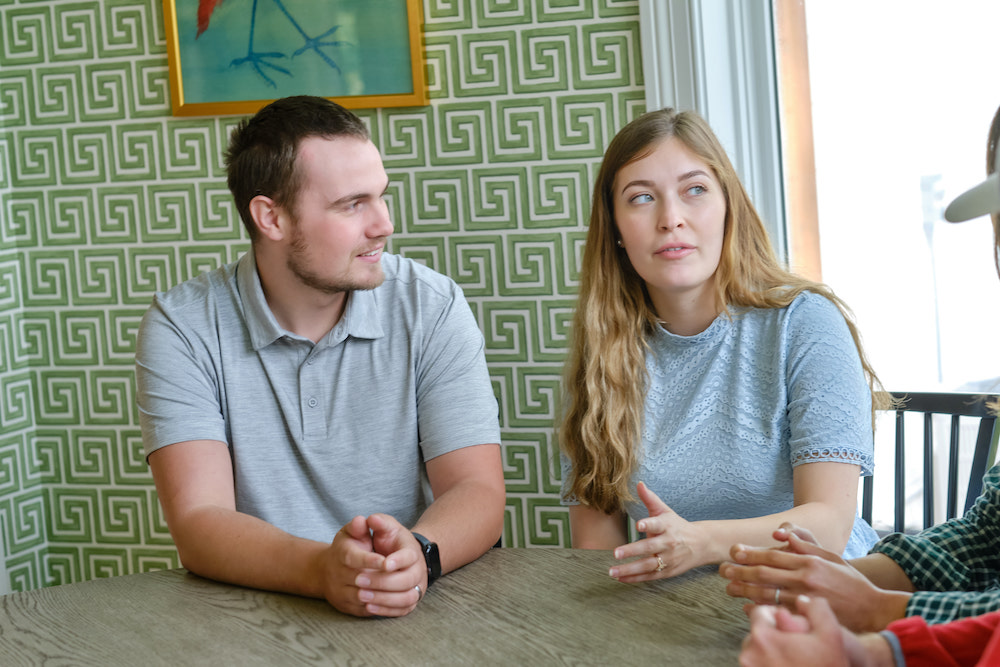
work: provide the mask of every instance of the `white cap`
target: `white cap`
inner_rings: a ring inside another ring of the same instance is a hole
[[[944,213],[945,219],[950,222],[960,222],[985,215],[1000,213],[1000,173],[993,173],[985,181],[961,194],[949,204]]]
[[[1000,213],[1000,150],[994,150],[994,167],[993,172],[985,181],[961,194],[951,202],[945,210],[944,217],[949,222],[962,222],[979,216],[996,214]]]

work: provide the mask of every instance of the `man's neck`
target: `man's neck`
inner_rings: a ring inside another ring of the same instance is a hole
[[[269,308],[280,326],[288,331],[317,342],[323,338],[340,320],[346,308],[349,292],[326,293],[303,284],[289,271],[282,266],[276,267],[261,261],[261,256],[257,253],[257,270],[264,296]]]

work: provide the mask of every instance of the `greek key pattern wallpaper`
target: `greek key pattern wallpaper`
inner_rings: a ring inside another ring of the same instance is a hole
[[[162,0],[0,0],[0,550],[0,593],[179,565],[143,455],[134,396],[133,354],[137,324],[153,294],[237,257],[249,247],[225,186],[220,156],[236,117],[171,117]],[[644,109],[637,0],[423,0],[426,67],[432,102],[426,107],[362,110],[391,175],[389,199],[397,231],[390,247],[454,278],[465,290],[485,336],[494,388],[500,403],[508,497],[504,546],[569,546],[568,519],[558,500],[559,472],[552,428],[593,179],[603,150],[615,131]]]

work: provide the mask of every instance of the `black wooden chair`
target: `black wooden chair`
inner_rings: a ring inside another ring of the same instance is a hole
[[[923,413],[923,488],[923,528],[936,524],[934,513],[935,490],[934,473],[935,464],[933,434],[934,428],[934,415],[950,415],[946,509],[945,520],[963,514],[981,493],[983,476],[995,455],[993,446],[996,416],[989,406],[995,403],[1000,396],[993,394],[963,393],[904,393],[892,392],[899,403],[895,413],[894,516],[893,531],[906,532],[905,512],[906,456],[917,453],[913,444],[908,447],[904,429],[906,413]],[[979,420],[964,502],[960,507],[958,500],[960,457],[960,420],[964,417]],[[862,501],[862,517],[871,524],[874,489],[873,477],[866,477],[863,482]]]

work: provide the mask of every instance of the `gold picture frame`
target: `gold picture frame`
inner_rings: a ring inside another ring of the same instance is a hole
[[[352,0],[337,3],[294,0],[163,0],[172,109],[174,116],[252,114],[275,99],[300,93],[327,97],[350,109],[428,105],[421,30],[423,12],[421,0]]]

